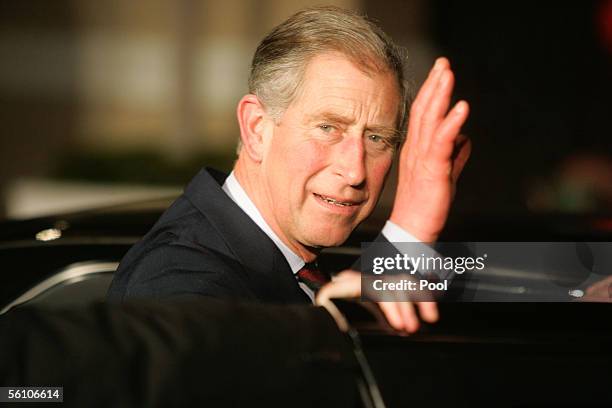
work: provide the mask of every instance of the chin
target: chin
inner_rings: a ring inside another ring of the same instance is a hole
[[[311,243],[310,246],[319,248],[340,246],[347,240],[351,232],[351,231],[346,232],[336,231],[330,234],[329,231],[326,231],[321,233],[314,233],[309,236],[308,242]]]

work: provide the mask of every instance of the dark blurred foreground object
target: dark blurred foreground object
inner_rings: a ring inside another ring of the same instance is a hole
[[[24,308],[0,317],[0,386],[63,386],[65,406],[136,407],[211,406],[355,407],[357,402],[355,379],[357,366],[347,339],[338,330],[333,320],[324,309],[310,306],[281,307],[252,304],[234,304],[208,299],[161,304],[148,302],[128,303],[121,307],[98,304],[85,308],[53,311]]]
[[[136,407],[200,406],[373,407],[374,396],[387,407],[422,406],[467,407],[612,406],[612,327],[610,320],[612,304],[584,303],[440,303],[441,322],[410,336],[402,336],[385,329],[385,325],[357,303],[339,302],[337,306],[349,322],[352,348],[323,309],[310,306],[273,306],[229,303],[203,299],[198,301],[166,304],[132,303],[121,305],[99,305],[69,310],[18,308],[0,317],[0,385],[5,386],[63,386],[65,406]],[[369,395],[364,396],[364,383]]]

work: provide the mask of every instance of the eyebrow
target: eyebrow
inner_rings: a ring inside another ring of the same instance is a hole
[[[355,122],[353,118],[341,115],[334,113],[327,112],[325,113],[309,115],[308,114],[307,118],[309,122],[315,120],[320,120],[329,121],[333,123],[339,123],[345,125],[349,125]],[[395,128],[379,125],[374,125],[366,127],[366,131],[374,133],[380,133],[391,138],[391,142],[395,143],[401,141],[401,132]]]

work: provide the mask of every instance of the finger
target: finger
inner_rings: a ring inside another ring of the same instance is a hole
[[[349,269],[347,269],[342,271],[336,275],[332,278],[334,282],[336,281],[340,281],[349,279],[353,279],[356,277],[361,277],[361,273],[357,271]]]
[[[317,293],[317,297],[338,298],[352,298],[359,297],[361,293],[361,284],[360,280],[350,279],[346,279],[338,282],[331,282],[323,286]]]
[[[431,157],[430,165],[440,164],[446,166],[450,161],[454,148],[456,139],[457,139],[462,126],[465,122],[469,113],[469,105],[464,101],[459,101],[448,114],[439,126],[437,130],[428,152],[428,157]]]
[[[397,330],[404,330],[404,322],[400,311],[397,306],[397,302],[378,302],[378,304],[390,325]]]
[[[328,283],[322,287],[317,293],[315,300],[315,304],[322,304],[326,301],[333,298],[356,298],[361,296],[361,281],[359,273],[352,272],[350,273],[345,273],[343,277]]]
[[[422,115],[428,105],[430,100],[436,89],[440,74],[442,73],[445,68],[449,66],[449,62],[446,58],[442,57],[437,59],[427,78],[421,87],[416,97],[411,106],[408,124],[408,135],[407,137],[408,151],[412,151],[418,144],[419,140],[419,128]]]
[[[458,179],[463,170],[464,167],[470,157],[472,145],[470,140],[466,137],[462,135],[459,135],[460,141],[456,149],[456,155],[453,161],[452,180],[456,183]]]
[[[441,73],[439,82],[434,94],[431,99],[429,104],[421,119],[419,134],[420,140],[420,153],[426,153],[431,145],[436,130],[444,119],[449,108],[454,84],[454,75],[448,68]]]
[[[428,77],[421,87],[416,97],[411,106],[408,124],[408,133],[407,137],[410,151],[414,151],[420,140],[420,128],[422,116],[426,110],[428,105],[436,90],[440,77],[443,72],[449,65],[448,60],[442,57],[437,59],[428,76]]]
[[[436,322],[439,319],[439,315],[437,305],[435,302],[418,302],[417,307],[419,308],[419,312],[422,319],[427,322],[432,323]]]
[[[414,306],[412,302],[396,302],[397,305],[400,311],[403,321],[404,327],[408,333],[412,333],[417,331],[419,327],[419,322]]]

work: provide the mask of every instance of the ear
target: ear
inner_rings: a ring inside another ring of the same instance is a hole
[[[237,117],[240,129],[240,134],[243,148],[251,159],[257,162],[261,162],[263,157],[264,149],[264,133],[266,129],[266,122],[268,118],[264,107],[258,97],[252,94],[246,94],[239,102],[237,108]]]

